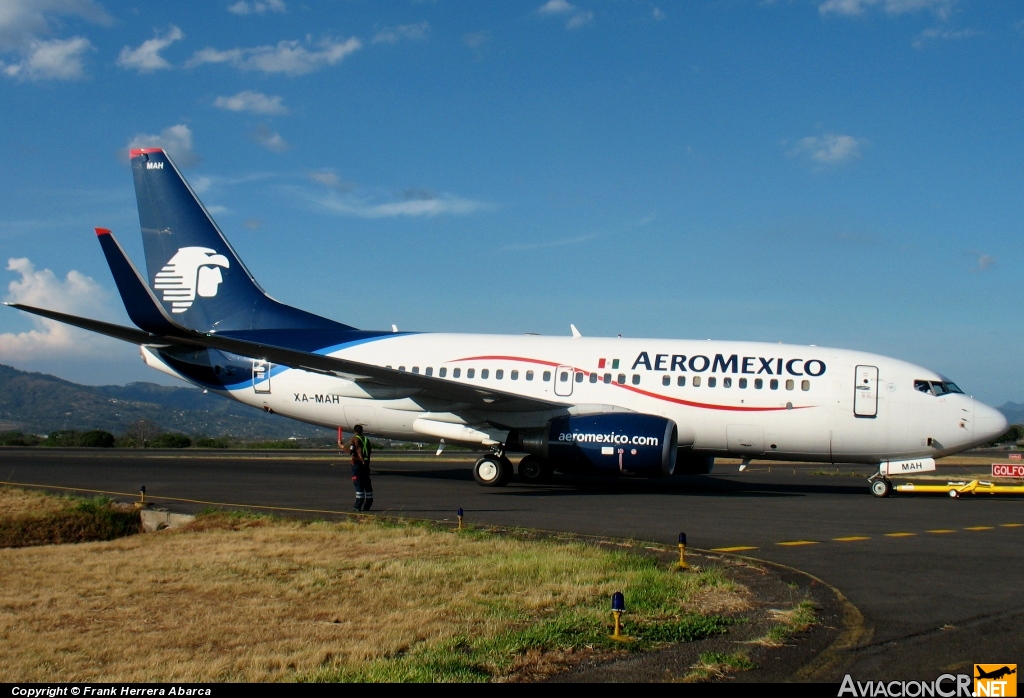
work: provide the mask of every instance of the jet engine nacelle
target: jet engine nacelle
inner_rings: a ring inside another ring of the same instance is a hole
[[[678,437],[677,425],[673,421],[659,416],[628,413],[560,417],[552,420],[543,428],[518,431],[511,435],[507,446],[511,449],[520,449],[550,463],[552,467],[565,472],[598,473],[611,474],[625,472],[653,476],[667,476],[672,474],[676,465]]]

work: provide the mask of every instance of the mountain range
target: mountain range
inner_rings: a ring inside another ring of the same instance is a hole
[[[130,425],[143,419],[153,422],[164,431],[179,432],[191,435],[228,436],[244,439],[322,438],[331,436],[330,430],[266,413],[192,386],[173,387],[144,382],[125,385],[91,386],[77,384],[48,374],[24,372],[0,363],[0,431],[13,430],[43,435],[56,430],[69,429],[81,431],[100,429],[119,435]]]

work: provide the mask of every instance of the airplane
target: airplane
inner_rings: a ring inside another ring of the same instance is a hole
[[[935,459],[984,444],[1005,432],[1009,423],[999,411],[969,396],[942,374],[898,359],[846,349],[751,342],[583,337],[572,325],[572,336],[453,334],[362,330],[284,304],[265,294],[168,155],[160,147],[130,150],[148,276],[140,274],[109,229],[95,229],[133,328],[15,303],[11,307],[138,345],[143,362],[154,369],[267,412],[340,431],[362,425],[367,434],[397,440],[468,445],[486,451],[472,469],[480,486],[503,487],[517,474],[526,483],[547,483],[555,472],[660,476],[711,473],[716,457],[739,457],[742,470],[752,459],[870,464],[879,468],[869,479],[871,492],[882,498],[891,493],[890,475],[935,470]],[[507,453],[527,453],[515,468]]]
[[[992,679],[997,680],[1016,673],[1016,668],[1012,669],[1008,666],[1004,666],[998,669],[988,672],[980,668],[980,666],[976,666],[977,674],[976,679]]]

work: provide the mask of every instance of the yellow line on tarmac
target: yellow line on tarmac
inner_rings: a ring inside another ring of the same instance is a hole
[[[964,531],[965,530],[974,531],[993,530],[994,526],[974,526],[972,527],[965,527]]]
[[[710,549],[713,552],[738,552],[743,551],[756,550],[758,547],[750,546],[735,546],[731,547],[714,548]]]
[[[848,536],[846,537],[832,538],[833,541],[846,542],[853,542],[857,541],[870,540],[870,537],[866,536]]]
[[[887,537],[892,537],[896,538],[901,537],[909,537],[916,536],[916,533],[908,532],[896,532],[892,533],[883,534]]]
[[[939,534],[950,534],[958,531],[951,529],[935,529],[933,530],[927,530],[926,533]]]
[[[776,544],[782,546],[798,546],[818,544],[821,541],[798,540],[796,541],[792,541],[780,542]]]
[[[1005,523],[1007,524],[1002,524],[999,526],[1004,527],[1011,528],[1024,527],[1024,524],[1020,523]]]

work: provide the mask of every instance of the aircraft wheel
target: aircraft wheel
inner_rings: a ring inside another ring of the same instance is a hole
[[[954,489],[950,489],[948,493],[951,498],[959,498],[960,494],[958,490]]]
[[[870,488],[873,495],[880,498],[888,497],[892,489],[891,483],[887,480],[883,478],[880,478],[872,481]]]
[[[510,476],[511,464],[507,459],[499,459],[497,456],[489,455],[481,458],[475,463],[473,470],[473,476],[477,483],[486,487],[497,487],[506,485]]]
[[[520,461],[518,468],[518,473],[520,480],[527,483],[542,484],[550,481],[553,475],[553,468],[549,465],[535,456],[528,455]]]

